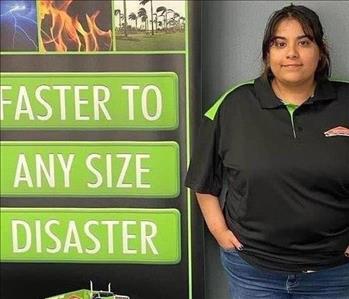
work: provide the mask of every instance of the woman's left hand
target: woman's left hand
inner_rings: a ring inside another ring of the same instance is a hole
[[[348,246],[345,252],[345,256],[349,258],[349,246]]]

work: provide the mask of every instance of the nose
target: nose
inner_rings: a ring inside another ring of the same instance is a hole
[[[297,45],[296,43],[290,43],[287,49],[288,50],[287,54],[287,58],[291,59],[298,58],[299,54],[298,52]]]

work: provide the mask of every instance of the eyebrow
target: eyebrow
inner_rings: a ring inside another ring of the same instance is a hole
[[[297,40],[299,40],[305,38],[310,38],[308,39],[313,40],[313,37],[309,35],[305,34],[306,35],[297,36]],[[282,36],[275,36],[271,39],[273,40],[278,39],[286,40],[288,39]]]

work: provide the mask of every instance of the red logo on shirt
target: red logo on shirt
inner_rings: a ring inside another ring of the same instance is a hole
[[[349,137],[349,128],[344,127],[340,126],[333,128],[325,132],[324,131],[324,135],[327,137],[340,136],[345,136]]]

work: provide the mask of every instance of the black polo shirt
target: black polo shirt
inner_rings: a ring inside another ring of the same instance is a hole
[[[344,253],[349,243],[349,136],[342,135],[326,137],[323,132],[339,126],[349,128],[349,83],[324,81],[318,83],[314,95],[296,109],[292,118],[286,106],[274,93],[268,81],[259,78],[246,84],[238,86],[221,97],[205,115],[194,149],[192,158],[186,179],[186,186],[200,193],[207,193],[217,196],[221,195],[222,187],[226,186],[224,213],[227,224],[244,246],[244,250],[239,253],[242,258],[255,266],[277,271],[290,272],[315,271],[349,262]]]

